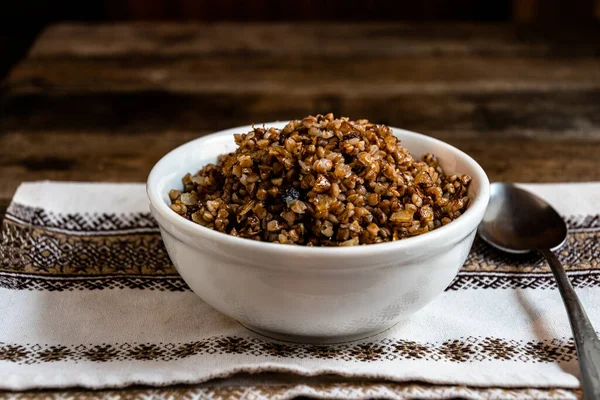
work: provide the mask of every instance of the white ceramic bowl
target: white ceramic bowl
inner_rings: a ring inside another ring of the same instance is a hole
[[[188,172],[194,173],[207,163],[216,161],[217,155],[235,150],[233,134],[251,131],[251,125],[223,131],[188,142],[165,155],[152,169],[147,182],[147,190],[152,212],[159,224],[162,237],[175,267],[192,290],[211,306],[255,331],[277,338],[297,341],[336,342],[356,339],[382,331],[423,307],[446,288],[456,275],[466,259],[489,199],[489,181],[483,169],[467,154],[443,142],[420,134],[392,128],[407,149],[417,158],[427,152],[435,154],[446,173],[465,173],[473,177],[468,195],[474,200],[461,217],[447,225],[419,236],[388,243],[348,247],[306,247],[259,242],[231,236],[206,228],[180,217],[169,208],[168,190],[182,187],[181,178]],[[283,128],[284,122],[264,123],[269,127]]]

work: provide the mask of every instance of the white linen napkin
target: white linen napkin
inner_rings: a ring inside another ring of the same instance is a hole
[[[538,256],[506,256],[477,240],[466,264],[446,291],[421,311],[382,334],[360,341],[328,346],[306,345],[275,341],[250,332],[236,322],[214,310],[188,289],[171,264],[151,215],[143,184],[108,184],[39,182],[21,184],[7,212],[0,238],[0,389],[21,390],[37,388],[116,388],[140,384],[161,386],[180,383],[199,383],[240,373],[278,372],[310,377],[332,374],[364,383],[356,385],[353,398],[384,396],[403,399],[391,389],[409,381],[423,398],[432,397],[441,387],[454,388],[453,395],[476,398],[487,389],[518,393],[517,397],[576,396],[570,389],[579,387],[576,352],[564,307],[547,264]],[[594,325],[600,327],[600,183],[523,185],[552,204],[568,221],[570,231],[568,243],[558,252]],[[339,398],[332,392],[309,392],[330,387],[306,384],[292,394]],[[386,387],[382,380],[396,383]]]

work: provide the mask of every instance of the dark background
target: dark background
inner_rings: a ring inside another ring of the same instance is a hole
[[[245,0],[99,0],[77,1],[1,0],[0,5],[0,80],[4,77],[11,66],[25,54],[32,42],[46,25],[61,21],[83,21],[94,22],[117,21],[244,21],[392,21],[466,21],[524,23],[551,26],[560,31],[564,25],[595,25],[600,19],[600,0],[434,0],[412,1],[354,0]]]

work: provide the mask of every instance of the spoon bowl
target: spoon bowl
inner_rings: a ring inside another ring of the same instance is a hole
[[[511,184],[503,183],[493,183],[490,187],[490,201],[482,222],[477,230],[481,238],[493,246],[510,253],[526,253],[536,249],[547,249],[556,250],[563,245],[567,237],[567,227],[564,221],[556,211],[542,199],[530,193]]]

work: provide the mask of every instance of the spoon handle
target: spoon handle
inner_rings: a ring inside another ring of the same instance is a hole
[[[554,253],[548,249],[540,249],[539,251],[544,255],[548,262],[554,275],[568,315],[576,346],[579,360],[583,393],[585,399],[600,399],[600,341],[562,265]]]

